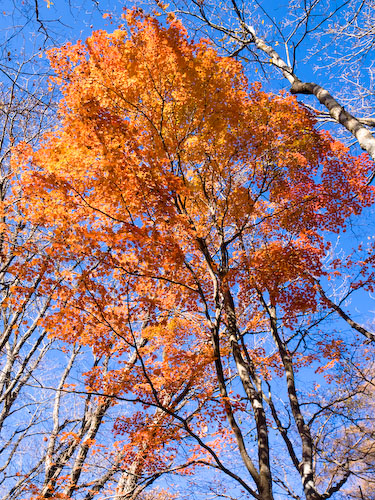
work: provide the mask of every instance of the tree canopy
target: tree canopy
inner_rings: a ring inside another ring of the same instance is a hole
[[[49,86],[61,95],[52,126],[42,135],[45,116],[52,114],[41,96],[22,89],[30,99],[20,111],[14,97],[20,81],[15,78],[4,113],[1,200],[1,301],[2,318],[0,392],[0,429],[3,433],[0,452],[5,458],[0,485],[3,500],[84,499],[149,500],[196,497],[254,498],[259,500],[351,498],[368,500],[374,492],[373,390],[374,332],[357,318],[349,300],[357,295],[362,298],[374,291],[374,240],[363,241],[363,225],[374,201],[373,160],[365,153],[359,156],[321,127],[316,111],[285,92],[266,92],[252,72],[231,54],[225,57],[212,40],[193,38],[169,6],[160,5],[152,15],[136,9],[123,12],[121,25],[111,32],[95,30],[89,38],[47,51],[54,74]],[[228,25],[221,28],[237,44],[247,32],[249,46],[263,42],[243,23],[241,33]],[[204,21],[215,31],[208,2],[198,2],[189,14]],[[298,83],[293,68],[280,68]],[[244,11],[233,12],[245,24]],[[18,112],[24,119],[14,126]]]
[[[53,264],[42,293],[51,298],[51,309],[41,321],[49,336],[91,348],[98,362],[85,373],[86,391],[112,407],[128,402],[114,420],[117,450],[123,464],[131,464],[134,484],[140,474],[159,475],[172,468],[198,476],[202,467],[218,470],[228,477],[228,489],[262,500],[277,498],[282,489],[295,498],[327,499],[340,490],[354,471],[350,456],[335,462],[335,448],[328,457],[320,447],[322,427],[329,426],[329,440],[338,439],[337,420],[351,418],[350,411],[340,406],[341,396],[327,394],[326,382],[302,389],[296,373],[306,371],[338,377],[331,369],[342,362],[349,347],[344,336],[323,326],[332,309],[345,313],[325,295],[329,274],[350,276],[359,263],[339,254],[329,263],[326,255],[332,250],[331,235],[345,231],[347,224],[373,202],[373,189],[366,181],[373,165],[366,155],[352,157],[345,146],[316,128],[315,116],[291,96],[266,94],[257,83],[249,83],[239,62],[219,55],[208,41],[192,42],[180,22],[172,16],[167,26],[134,10],[126,14],[127,25],[112,32],[98,31],[85,41],[51,50],[49,56],[62,92],[58,127],[47,134],[36,151],[24,144],[17,148],[14,159],[23,194],[17,206],[30,227],[38,227],[46,239],[45,260]],[[35,483],[34,490],[43,497],[73,494],[72,475],[57,482],[51,479],[42,492]],[[371,252],[361,260],[362,270],[350,287],[372,289]],[[74,431],[57,437],[61,441],[78,439]],[[374,336],[360,325],[366,341]]]

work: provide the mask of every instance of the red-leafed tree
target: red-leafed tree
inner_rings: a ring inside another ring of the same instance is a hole
[[[120,499],[130,490],[133,494],[143,473],[154,478],[168,471],[199,474],[200,467],[223,473],[227,478],[218,494],[243,495],[264,500],[275,499],[283,490],[293,499],[322,500],[338,494],[352,473],[351,460],[340,461],[340,451],[332,447],[329,458],[320,449],[322,426],[331,426],[331,443],[338,421],[353,424],[338,395],[327,391],[324,375],[335,385],[336,370],[343,362],[354,338],[345,325],[355,330],[357,349],[375,336],[356,322],[330,296],[326,278],[351,281],[347,292],[373,288],[371,249],[359,249],[361,258],[338,256],[328,260],[332,238],[373,203],[373,189],[365,182],[372,166],[366,156],[352,157],[344,146],[316,129],[313,115],[289,96],[268,94],[246,80],[241,65],[233,59],[220,57],[207,41],[191,42],[181,24],[172,17],[166,27],[133,11],[127,14],[128,29],[95,32],[85,43],[70,44],[49,53],[63,96],[59,111],[60,126],[46,135],[38,151],[23,146],[14,152],[14,163],[22,172],[22,210],[29,224],[43,229],[48,257],[59,271],[49,270],[49,287],[54,290],[52,311],[42,322],[51,337],[90,347],[98,358],[107,357],[108,361],[85,372],[87,392],[118,409],[113,431],[118,435],[118,457],[127,473],[114,489]],[[48,485],[48,496],[73,498],[79,488],[70,475]],[[334,313],[340,322],[336,328],[324,326]],[[31,483],[39,498],[46,494]],[[74,441],[73,433],[65,438]]]

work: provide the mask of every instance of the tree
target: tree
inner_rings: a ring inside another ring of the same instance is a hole
[[[333,409],[340,404],[340,396],[322,403],[327,379],[333,384],[334,367],[342,364],[351,343],[344,324],[356,329],[366,343],[374,334],[358,323],[327,293],[329,275],[351,281],[347,296],[359,289],[373,290],[373,248],[358,248],[363,257],[340,255],[327,260],[331,236],[340,233],[373,203],[373,190],[366,181],[373,165],[366,155],[354,158],[342,144],[316,129],[313,114],[290,96],[265,94],[258,84],[248,85],[240,62],[220,56],[207,41],[190,42],[182,25],[172,16],[166,29],[154,19],[133,11],[126,14],[129,30],[120,28],[112,33],[96,32],[87,40],[49,52],[63,95],[59,110],[60,126],[48,133],[35,153],[25,145],[19,147],[13,162],[22,170],[23,209],[29,223],[42,228],[49,245],[45,248],[63,280],[52,272],[49,287],[55,290],[53,309],[42,322],[51,337],[90,347],[97,357],[111,356],[108,366],[96,366],[85,374],[87,393],[116,406],[127,402],[127,409],[115,421],[114,430],[121,438],[117,450],[122,464],[132,464],[135,486],[142,472],[154,478],[170,470],[192,473],[201,467],[220,471],[228,477],[226,495],[244,494],[262,500],[274,499],[283,491],[293,498],[327,499],[339,492],[352,473],[351,463],[341,463],[330,473],[327,455],[320,453],[320,429],[330,411],[332,425],[338,424]],[[316,370],[315,384],[301,383],[300,373]],[[336,332],[325,327],[334,312],[342,322]],[[49,492],[55,496],[68,489],[69,479]]]
[[[374,479],[375,457],[374,428],[373,418],[374,404],[373,350],[369,348],[366,353],[367,365],[363,362],[359,363],[354,352],[347,361],[347,365],[342,372],[341,381],[342,403],[336,406],[336,411],[345,414],[348,419],[348,424],[342,426],[334,440],[335,453],[331,458],[331,467],[335,467],[337,462],[351,462],[353,474],[346,485],[343,492],[348,499],[371,499],[374,495],[375,486]],[[324,448],[326,440],[330,440],[332,436],[322,433],[322,448]],[[344,406],[344,412],[341,411]]]

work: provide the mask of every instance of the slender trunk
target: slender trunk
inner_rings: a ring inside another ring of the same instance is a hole
[[[256,423],[258,442],[259,482],[259,491],[261,500],[273,500],[272,485],[272,477],[270,463],[270,452],[268,436],[268,426],[265,412],[263,402],[261,382],[254,369],[244,358],[238,342],[238,332],[234,304],[232,296],[228,288],[223,291],[224,297],[224,305],[227,317],[227,324],[233,356],[245,392],[251,403],[253,410]]]
[[[284,368],[287,382],[287,388],[289,400],[292,412],[302,444],[302,459],[299,465],[299,471],[301,478],[305,495],[307,500],[322,500],[322,496],[316,491],[313,467],[313,442],[309,426],[305,422],[300,406],[296,388],[293,364],[291,356],[285,345],[280,338],[277,327],[276,311],[275,306],[266,306],[270,318],[272,334],[279,351]],[[263,304],[265,303],[262,298]]]

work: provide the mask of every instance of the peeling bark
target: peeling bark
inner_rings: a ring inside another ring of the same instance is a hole
[[[369,154],[371,158],[375,161],[375,138],[371,132],[356,118],[352,115],[325,89],[321,86],[315,83],[302,82],[295,74],[292,69],[280,56],[273,47],[265,43],[262,39],[257,36],[254,28],[243,23],[244,30],[252,38],[243,46],[247,46],[250,43],[254,44],[256,48],[269,56],[271,64],[280,69],[284,77],[288,80],[291,85],[290,93],[296,94],[314,95],[327,110],[334,121],[341,125],[353,135],[357,140],[361,148]],[[369,184],[375,177],[374,171],[368,179]]]

